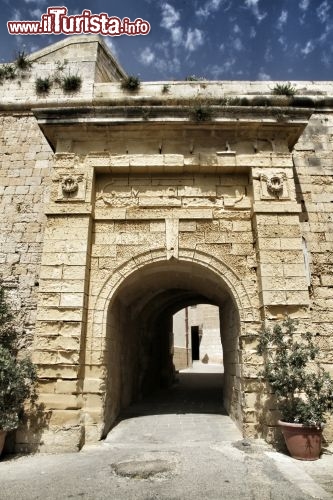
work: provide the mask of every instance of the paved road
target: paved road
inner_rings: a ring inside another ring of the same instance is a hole
[[[221,387],[222,379],[219,367],[197,365],[194,370],[188,370],[181,374],[179,383],[170,390],[155,394],[143,403],[131,406],[123,415],[123,419],[112,431],[104,442],[94,447],[88,447],[76,454],[42,455],[6,459],[0,463],[0,500],[74,499],[95,500],[103,499],[150,500],[216,500],[220,499],[273,500],[287,499],[300,500],[333,498],[328,492],[333,483],[333,472],[328,472],[333,463],[320,460],[321,468],[302,463],[272,451],[264,442],[256,440],[243,440],[239,431],[222,409]]]

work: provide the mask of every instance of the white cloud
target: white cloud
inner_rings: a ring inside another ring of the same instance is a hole
[[[221,43],[219,47],[219,49],[222,53],[225,49],[226,48],[224,43]]]
[[[23,1],[27,4],[29,4],[33,3],[39,6],[45,5],[47,2],[47,0],[25,0]]]
[[[180,19],[180,13],[174,9],[174,7],[167,3],[163,3],[161,7],[162,7],[162,17],[161,26],[167,29],[169,29],[173,27]]]
[[[264,58],[266,62],[269,62],[273,60],[273,58],[272,49],[270,45],[268,45],[265,51]]]
[[[179,26],[175,26],[170,29],[171,36],[173,44],[176,46],[180,45],[182,43],[183,35],[183,31],[181,27]]]
[[[332,60],[330,56],[325,52],[324,52],[321,58],[321,60],[323,63],[325,67],[329,69],[331,66]]]
[[[203,45],[204,41],[204,37],[203,32],[197,28],[193,29],[193,30],[190,28],[187,33],[186,38],[184,45],[187,50],[192,51],[196,50],[199,46]]]
[[[250,37],[251,39],[255,38],[257,33],[254,27],[251,27],[250,32]]]
[[[11,17],[11,20],[16,21],[18,21],[22,19],[22,15],[20,10],[18,9],[14,9]]]
[[[333,29],[333,23],[327,23],[325,26],[325,30],[322,34],[318,39],[319,42],[321,43],[326,42],[327,38],[332,31]]]
[[[271,76],[265,72],[263,68],[260,68],[260,70],[257,77],[258,79],[259,80],[264,81],[271,80]]]
[[[232,44],[234,49],[237,51],[241,51],[243,49],[243,45],[241,39],[237,37],[237,38],[234,39]]]
[[[222,65],[223,70],[226,71],[230,71],[235,64],[236,63],[236,59],[234,58],[232,58],[228,60]]]
[[[155,59],[155,55],[153,51],[148,47],[146,47],[141,53],[139,56],[139,59],[142,64],[146,66],[148,66],[153,63],[153,62]]]
[[[33,10],[29,10],[29,13],[32,18],[35,18],[40,19],[43,13],[45,13],[39,8],[37,8]]]
[[[118,52],[114,42],[109,36],[106,36],[102,38],[112,53],[115,57],[118,57]]]
[[[314,49],[315,48],[314,44],[311,40],[307,42],[306,46],[302,49],[301,48],[301,53],[305,55],[306,56],[311,53]]]
[[[321,22],[324,23],[328,20],[328,13],[330,9],[330,7],[327,1],[328,0],[326,0],[322,2],[316,10],[317,14],[318,17]]]
[[[261,13],[260,13],[258,5],[259,1],[260,0],[245,0],[245,6],[249,8],[252,12],[256,18],[259,23],[267,16],[267,12]]]
[[[216,12],[219,8],[221,4],[225,0],[208,0],[204,5],[204,6],[195,11],[195,13],[198,17],[202,17],[206,19],[214,12]]]
[[[288,44],[286,38],[287,37],[281,36],[278,39],[278,41],[282,47],[285,52],[288,48]]]
[[[304,11],[306,11],[308,9],[310,2],[310,0],[301,0],[299,4],[299,8]]]
[[[157,69],[162,73],[165,75],[170,75],[174,78],[175,74],[179,73],[181,68],[180,60],[178,58],[174,57],[175,58],[165,58],[167,59],[158,58],[156,59],[154,64]]]
[[[174,9],[174,7],[167,3],[163,3],[162,6],[162,17],[161,26],[168,30],[170,33],[172,42],[174,46],[179,46],[183,41],[183,31],[181,27],[177,24],[180,19],[180,13]]]
[[[284,10],[282,10],[280,17],[279,17],[277,25],[278,29],[282,29],[284,25],[285,24],[286,24],[288,17],[288,11]]]
[[[209,72],[212,76],[212,79],[216,80],[220,79],[220,78],[223,73],[223,69],[221,67],[217,65],[213,65],[210,69],[209,67]]]
[[[241,29],[240,29],[239,25],[236,24],[233,29],[234,33],[241,33]]]

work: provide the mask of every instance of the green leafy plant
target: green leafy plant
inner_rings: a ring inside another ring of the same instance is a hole
[[[18,332],[14,322],[13,314],[10,311],[5,298],[5,292],[2,283],[0,283],[0,430],[9,431],[17,428],[24,414],[24,403],[28,400],[33,403],[36,398],[36,385],[37,375],[35,367],[29,358],[18,358]]]
[[[273,94],[277,95],[281,95],[290,96],[290,97],[294,96],[296,92],[296,88],[292,86],[290,82],[286,82],[288,83],[276,84],[273,90]]]
[[[301,334],[297,333],[297,322],[288,317],[281,323],[276,323],[272,329],[264,327],[261,331],[257,350],[264,359],[264,368],[261,375],[269,384],[276,397],[283,421],[291,423],[298,423],[308,426],[321,427],[326,420],[326,413],[333,413],[333,381],[329,373],[325,372],[316,358],[320,350],[314,341],[312,334],[308,332]]]
[[[249,106],[250,104],[250,102],[248,98],[244,97],[234,97],[230,98],[224,98],[224,101],[226,102],[221,103],[222,105],[235,106]]]
[[[11,64],[5,64],[4,66],[3,64],[1,75],[2,73],[2,79],[6,79],[11,80],[15,79],[17,75],[16,74],[16,69],[15,65]]]
[[[185,81],[196,82],[196,81],[201,82],[199,81],[203,81],[207,80],[203,77],[201,77],[194,75],[189,75],[185,77]]]
[[[143,108],[142,111],[142,117],[144,121],[148,121],[151,115],[151,109],[149,108]]]
[[[65,93],[66,92],[76,92],[81,88],[82,82],[82,78],[78,75],[66,74],[63,78],[61,82],[61,86]]]
[[[62,85],[63,79],[64,78],[63,73],[66,67],[67,67],[68,62],[66,59],[62,62],[58,60],[57,60],[55,64],[56,67],[54,73],[53,72],[52,79],[53,83],[54,83],[60,86]]]
[[[164,84],[162,88],[162,93],[165,94],[169,92],[170,90],[170,84]]]
[[[32,65],[32,62],[28,59],[28,55],[26,54],[24,50],[18,52],[17,55],[15,62],[15,66],[20,70],[22,71],[26,71],[30,69]]]
[[[52,82],[50,78],[50,77],[43,78],[39,77],[35,80],[35,85],[36,93],[39,94],[48,94],[52,86]]]
[[[3,80],[13,80],[20,76],[23,77],[26,71],[30,70],[32,63],[28,58],[28,55],[23,51],[19,51],[15,60],[14,63],[8,63],[0,66],[0,81],[2,84]]]
[[[138,76],[130,75],[122,81],[121,85],[122,89],[131,91],[135,91],[138,90],[141,84],[140,80]]]
[[[191,119],[198,122],[210,121],[212,119],[213,115],[212,109],[208,106],[203,105],[199,104],[192,109],[190,115]]]

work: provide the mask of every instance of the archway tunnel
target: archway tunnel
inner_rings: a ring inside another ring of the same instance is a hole
[[[118,287],[109,304],[107,319],[107,344],[105,364],[107,369],[104,436],[110,430],[122,409],[157,388],[166,387],[172,384],[175,372],[172,355],[173,351],[172,339],[173,315],[182,308],[197,304],[211,304],[219,307],[220,315],[220,329],[223,352],[224,374],[223,381],[223,396],[224,408],[235,421],[241,424],[241,419],[238,370],[238,342],[240,326],[239,313],[235,299],[223,279],[215,272],[199,264],[173,260],[149,264],[128,276]]]

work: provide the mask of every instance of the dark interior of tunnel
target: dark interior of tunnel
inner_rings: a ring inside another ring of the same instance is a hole
[[[121,412],[133,402],[143,400],[158,390],[165,390],[177,383],[177,375],[173,364],[172,325],[173,315],[182,308],[199,303],[216,305],[220,308],[221,326],[221,339],[223,347],[225,368],[224,385],[224,405],[228,410],[228,402],[234,377],[234,368],[236,356],[237,328],[237,311],[229,291],[221,278],[216,274],[197,264],[173,260],[150,264],[128,276],[119,287],[111,301],[108,312],[108,347],[105,354],[105,365],[107,370],[105,416],[105,434],[109,431]]]

